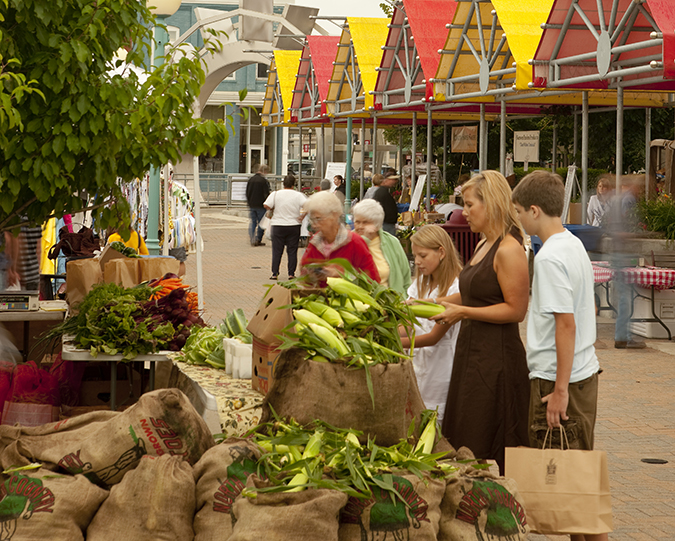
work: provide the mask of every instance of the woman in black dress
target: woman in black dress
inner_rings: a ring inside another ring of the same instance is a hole
[[[459,276],[460,293],[438,300],[448,303],[446,311],[434,319],[445,324],[461,323],[442,431],[454,447],[467,446],[478,458],[496,459],[503,474],[505,446],[528,445],[528,417],[529,381],[525,350],[519,334],[518,324],[526,315],[529,293],[529,279],[527,259],[522,243],[523,235],[511,198],[511,190],[505,178],[496,171],[485,171],[471,178],[463,187],[464,215],[473,231],[484,235],[471,259]]]

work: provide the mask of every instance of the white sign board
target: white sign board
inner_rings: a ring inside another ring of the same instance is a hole
[[[520,131],[518,132],[514,132],[514,162],[539,162],[539,147],[540,131]]]
[[[247,201],[246,195],[246,191],[247,181],[236,180],[232,179],[231,184],[231,201]]]
[[[425,184],[426,180],[426,174],[419,176],[411,199],[410,208],[409,206],[410,211],[414,211],[418,209]]]
[[[477,126],[453,126],[451,136],[451,153],[476,153],[477,149],[478,133]]]

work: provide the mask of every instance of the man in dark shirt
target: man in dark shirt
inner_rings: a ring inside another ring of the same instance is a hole
[[[264,246],[262,241],[264,230],[259,227],[259,223],[264,216],[266,211],[263,205],[270,192],[269,184],[265,176],[269,170],[267,165],[262,164],[258,168],[258,172],[248,180],[246,188],[246,195],[250,216],[249,234],[250,240],[252,246]]]
[[[396,184],[399,178],[397,175],[389,173],[383,180],[380,186],[375,192],[372,198],[380,203],[384,210],[384,221],[382,229],[395,236],[396,234],[396,225],[398,217],[398,211],[395,199],[391,195],[390,191]]]

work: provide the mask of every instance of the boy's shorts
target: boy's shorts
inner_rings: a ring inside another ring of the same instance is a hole
[[[569,401],[567,409],[568,421],[561,420],[571,449],[592,450],[594,441],[594,429],[597,411],[598,381],[598,373],[584,380],[570,384],[568,389]],[[546,417],[547,404],[540,402],[542,398],[552,393],[556,382],[537,378],[531,380],[530,404],[529,413],[529,436],[530,446],[534,448],[542,448],[548,428]],[[559,449],[561,436],[559,428],[551,429],[550,440],[545,444]]]

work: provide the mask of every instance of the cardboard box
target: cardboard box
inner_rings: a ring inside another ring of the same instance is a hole
[[[114,249],[108,244],[103,249],[98,259],[101,269],[102,273],[105,272],[105,266],[107,262],[116,259],[122,258],[126,259],[125,255]]]
[[[283,307],[290,305],[296,296],[306,296],[321,290],[314,289],[295,289],[291,290],[279,285],[274,285],[263,299],[257,311],[248,324],[247,328],[253,336],[252,351],[252,388],[266,394],[271,387],[274,379],[274,365],[280,353],[277,348],[282,342],[276,336],[294,320],[291,310]]]
[[[656,315],[660,318],[669,329],[672,335],[675,336],[675,290],[671,289],[669,290],[656,290],[654,303]],[[649,339],[668,339],[666,330],[657,322],[645,322],[639,321],[635,322],[631,321],[630,326],[631,332]],[[633,318],[639,319],[642,318],[649,319],[653,318],[651,304],[651,289],[636,287],[636,292],[643,296],[635,298],[634,305]]]
[[[581,203],[570,203],[569,210],[569,218],[567,222],[569,224],[576,224],[578,225],[582,223],[582,207]]]
[[[425,213],[424,214],[424,219],[429,223],[443,223],[446,221],[445,216],[443,213],[433,212],[427,212]]]

